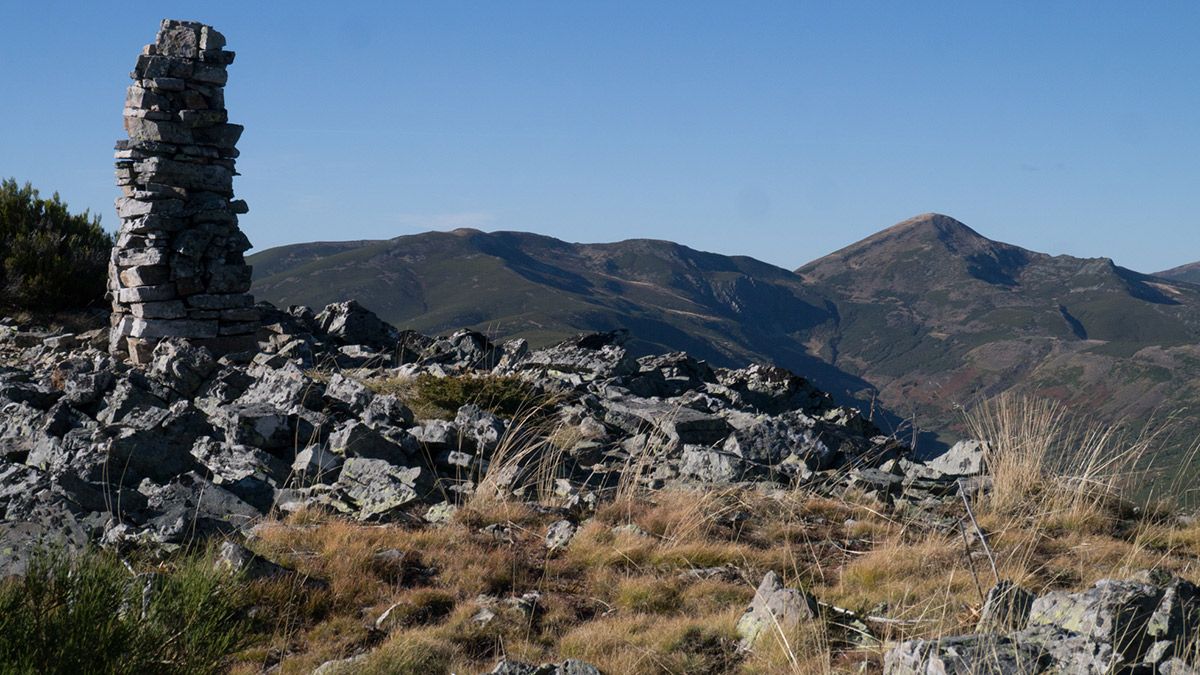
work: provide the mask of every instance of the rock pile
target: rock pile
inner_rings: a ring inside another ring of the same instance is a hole
[[[994,588],[985,606],[978,633],[930,640],[909,640],[890,650],[885,657],[886,675],[922,675],[931,673],[1072,673],[1101,675],[1106,673],[1189,674],[1200,672],[1200,663],[1196,663],[1195,641],[1200,634],[1200,590],[1191,582],[1148,572],[1133,580],[1100,580],[1091,588],[1078,593],[1052,592],[1039,597],[1003,581]],[[999,604],[1009,605],[1008,632],[996,632],[990,612]],[[1011,602],[997,603],[1001,595]]]
[[[931,500],[930,477],[904,477],[907,448],[884,436],[858,414],[789,372],[763,365],[724,371],[681,353],[635,358],[625,350],[621,333],[589,335],[536,351],[520,340],[498,345],[469,330],[436,339],[390,327],[355,302],[334,304],[317,313],[299,306],[284,312],[263,304],[262,351],[217,356],[195,342],[173,338],[160,339],[141,368],[109,356],[103,333],[59,336],[10,326],[0,332],[0,396],[0,545],[27,550],[37,539],[173,546],[206,534],[245,529],[270,511],[318,505],[371,521],[420,516],[437,504],[442,513],[481,489],[532,496],[537,465],[545,456],[562,463],[557,488],[570,511],[589,510],[622,479],[650,490],[680,484],[802,484],[831,491],[855,484],[887,501]],[[473,383],[508,388],[527,403],[545,402],[532,427],[521,410],[489,407],[493,394],[455,399],[453,392]],[[409,399],[363,384],[374,380],[419,384],[436,393],[450,390],[444,413],[432,417]],[[518,440],[539,451],[514,460],[500,458]]]
[[[228,122],[223,90],[234,52],[224,50],[225,38],[213,28],[194,22],[163,20],[154,44],[146,45],[130,77],[136,81],[128,89],[123,117],[129,137],[116,145],[116,179],[124,195],[115,202],[121,225],[110,262],[109,287],[113,307],[110,346],[115,354],[127,354],[135,363],[146,364],[159,339],[181,337],[219,353],[253,349],[259,316],[250,297],[251,269],[242,257],[251,244],[239,229],[237,215],[248,212],[244,200],[234,200],[235,146],[244,128]]]

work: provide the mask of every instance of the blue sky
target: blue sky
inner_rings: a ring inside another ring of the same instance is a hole
[[[238,54],[226,93],[231,120],[245,125],[236,191],[251,204],[242,226],[258,248],[309,240],[382,238],[456,226],[532,231],[574,241],[607,241],[637,237],[672,239],[703,250],[750,255],[791,269],[918,212],[939,211],[956,217],[988,236],[1050,253],[1110,257],[1134,269],[1153,271],[1200,258],[1200,2],[755,2],[751,3],[581,2],[37,2],[0,0],[0,173],[61,194],[75,209],[90,208],[114,228],[111,143],[122,136],[121,109],[128,71],[164,16],[215,24]]]

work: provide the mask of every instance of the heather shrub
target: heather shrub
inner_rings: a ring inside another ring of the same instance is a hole
[[[103,301],[109,252],[113,244],[112,237],[101,228],[99,216],[91,216],[86,210],[81,214],[72,214],[57,193],[46,200],[28,183],[20,187],[14,179],[0,180],[0,306],[49,311],[98,305]]]

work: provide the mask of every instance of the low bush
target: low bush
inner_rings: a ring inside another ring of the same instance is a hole
[[[440,377],[423,372],[415,378],[382,378],[363,382],[377,393],[394,395],[401,399],[421,418],[441,418],[452,419],[460,407],[467,404],[473,404],[496,415],[511,417],[544,407],[552,400],[540,393],[529,382],[514,376],[497,376],[493,375],[471,376],[464,375]]]
[[[136,575],[112,554],[91,551],[74,556],[52,551],[36,553],[24,577],[0,583],[0,673],[206,673],[222,671],[226,657],[240,647],[244,626],[238,615],[239,582],[236,578],[214,570],[203,558],[185,560],[165,570]]]
[[[0,180],[0,307],[53,311],[99,305],[103,300],[106,288],[107,261],[113,244],[112,237],[101,228],[99,216],[91,216],[87,211],[74,215],[56,193],[46,200],[29,184],[20,187],[14,179]]]

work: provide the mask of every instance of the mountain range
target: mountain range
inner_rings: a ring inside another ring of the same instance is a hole
[[[1108,420],[1143,420],[1184,410],[1179,429],[1194,438],[1200,422],[1186,413],[1200,403],[1200,286],[1190,283],[1200,272],[1200,264],[1149,276],[1118,266],[1111,260],[1053,256],[988,239],[952,217],[930,213],[911,218],[792,271],[746,257],[701,252],[668,241],[632,240],[603,244],[576,244],[534,234],[463,229],[368,241],[300,243],[253,254],[255,295],[278,305],[301,304],[317,307],[353,297],[395,325],[433,334],[469,326],[500,338],[522,337],[541,345],[578,332],[629,328],[634,352],[685,350],[720,366],[765,360],[792,369],[839,396],[873,410],[885,426],[918,428],[929,445],[952,440],[961,432],[961,411],[979,400],[1009,391],[1052,397]]]

